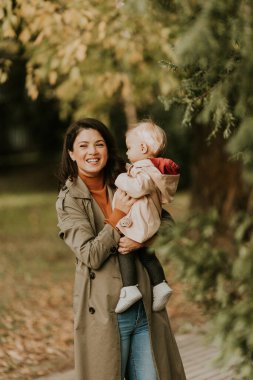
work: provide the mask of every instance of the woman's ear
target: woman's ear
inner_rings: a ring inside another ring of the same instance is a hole
[[[69,155],[73,162],[74,161],[75,161],[74,153],[72,151],[68,150]]]
[[[141,151],[144,155],[145,154],[148,152],[148,147],[146,143],[141,143]]]

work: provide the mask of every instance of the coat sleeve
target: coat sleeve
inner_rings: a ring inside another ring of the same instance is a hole
[[[135,176],[129,175],[127,173],[123,173],[118,176],[115,182],[115,185],[120,189],[124,191],[130,196],[134,198],[140,198],[143,196],[150,194],[154,189],[154,183],[153,181],[148,174],[142,171],[140,171],[135,174]]]
[[[99,269],[106,259],[113,253],[117,252],[117,247],[120,237],[119,233],[109,224],[105,224],[104,228],[97,235],[84,208],[81,208],[76,199],[69,197],[65,197],[65,199],[58,198],[56,204],[56,208],[58,220],[58,226],[60,230],[59,235],[71,249],[75,253],[76,257],[84,263],[88,267],[94,269]]]

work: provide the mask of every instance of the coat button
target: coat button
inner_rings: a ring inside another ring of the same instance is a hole
[[[120,224],[122,227],[126,227],[129,228],[132,224],[132,220],[130,218],[126,217],[125,217],[120,220]]]
[[[116,253],[118,251],[117,248],[118,247],[112,247],[110,252],[112,253]]]
[[[95,279],[96,275],[94,272],[90,272],[90,274],[89,275],[91,279]]]
[[[92,307],[90,307],[89,310],[90,313],[93,314],[95,313],[95,309]]]

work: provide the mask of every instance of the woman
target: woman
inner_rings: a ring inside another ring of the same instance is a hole
[[[117,155],[114,141],[108,129],[98,120],[88,118],[73,123],[67,131],[65,137],[59,176],[62,187],[56,203],[60,236],[76,255],[76,267],[74,291],[74,315],[76,380],[123,380],[124,378],[132,380],[185,380],[185,375],[176,343],[171,330],[166,310],[153,313],[151,309],[152,295],[148,276],[140,262],[136,260],[139,287],[143,295],[143,300],[139,301],[125,312],[118,315],[114,312],[122,285],[117,255],[136,250],[136,257],[142,249],[140,244],[120,235],[114,226],[129,210],[134,201],[124,193],[119,191],[115,201],[115,208],[112,213],[111,204],[114,187],[114,180],[122,169],[122,163]]]

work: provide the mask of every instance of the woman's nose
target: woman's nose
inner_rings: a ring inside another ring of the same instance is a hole
[[[96,151],[96,146],[92,145],[89,145],[88,148],[88,153],[90,154],[94,154]]]

